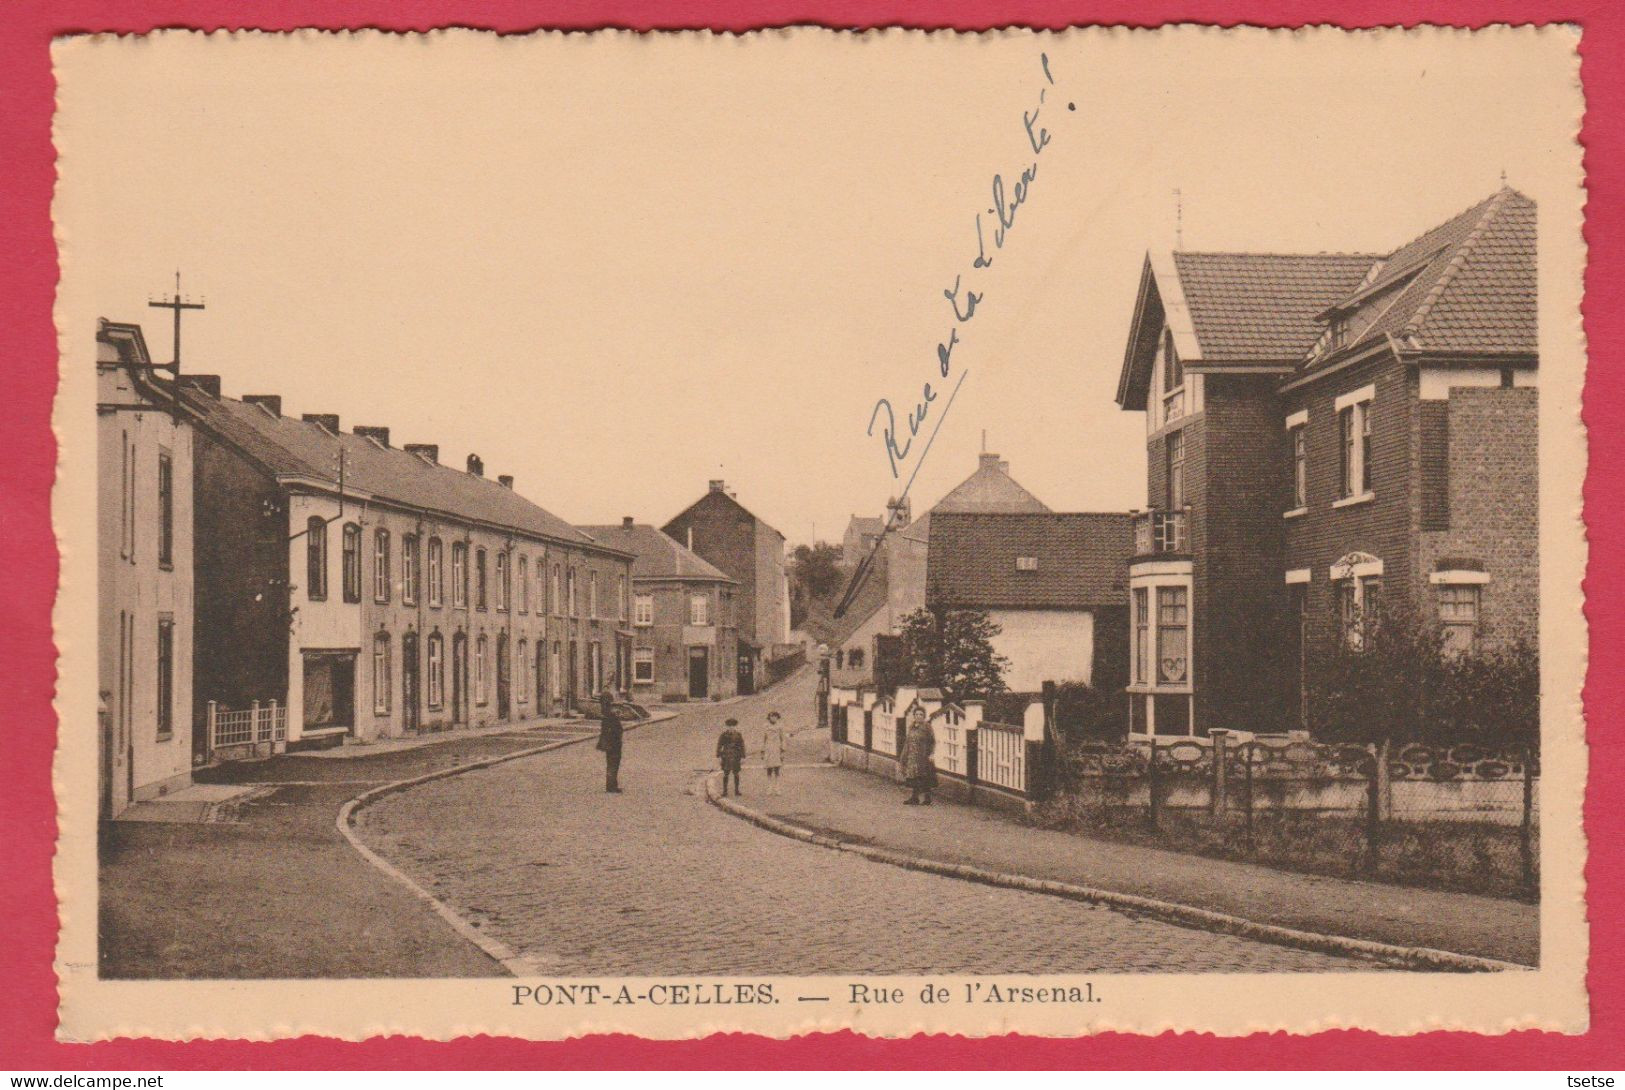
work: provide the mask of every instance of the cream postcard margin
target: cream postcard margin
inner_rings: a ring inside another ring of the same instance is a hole
[[[477,1033],[549,1040],[606,1031],[669,1039],[740,1030],[774,1036],[843,1029],[888,1036],[919,1033],[1075,1035],[1106,1031],[1304,1032],[1353,1026],[1400,1035],[1441,1028],[1496,1033],[1523,1028],[1582,1032],[1588,1017],[1584,978],[1588,945],[1580,816],[1587,765],[1579,697],[1587,657],[1581,590],[1587,550],[1579,517],[1587,447],[1578,416],[1586,356],[1579,313],[1584,262],[1578,30],[1570,27],[1348,32],[1325,28],[1296,32],[1179,27],[1155,31],[1080,29],[1057,34],[1010,30],[980,35],[894,31],[849,34],[809,28],[769,31],[736,39],[737,49],[771,46],[850,74],[823,89],[837,103],[846,95],[854,125],[886,106],[861,97],[867,67],[881,57],[935,51],[965,60],[955,95],[973,112],[988,80],[1006,79],[1013,66],[977,62],[994,49],[1051,55],[1057,81],[1099,125],[1110,124],[1112,97],[1145,90],[1100,82],[1089,74],[1159,50],[1181,49],[1196,66],[1257,52],[1261,64],[1313,65],[1320,49],[1360,50],[1375,57],[1400,38],[1446,55],[1492,40],[1520,57],[1503,75],[1530,87],[1529,139],[1543,151],[1521,166],[1516,183],[1540,201],[1541,499],[1543,731],[1541,967],[1503,973],[1163,974],[1020,978],[1017,983],[1052,984],[1089,979],[1104,1000],[1091,1006],[920,1004],[924,978],[893,978],[910,1000],[894,1007],[777,1006],[540,1008],[514,1004],[510,981],[492,980],[114,981],[97,977],[96,541],[93,331],[110,304],[96,290],[97,187],[126,182],[81,135],[100,102],[120,94],[120,57],[145,45],[136,38],[78,37],[56,42],[58,186],[54,216],[63,272],[56,312],[62,366],[54,421],[61,449],[53,513],[63,562],[55,628],[60,657],[56,775],[60,830],[56,868],[60,913],[61,1038],[82,1041],[121,1037],[274,1039],[315,1033],[345,1039],[397,1033],[442,1040]],[[582,63],[635,78],[673,55],[714,47],[718,35],[608,33],[511,37],[453,30],[421,37],[420,49],[475,76],[489,67]],[[390,36],[361,31],[341,43],[358,76],[404,63]],[[333,37],[304,31],[292,37],[246,34],[229,38],[242,51],[333,48]],[[225,46],[225,35],[191,35],[184,48],[205,53]],[[861,422],[808,420],[802,424],[848,430],[861,442]],[[906,185],[907,169],[941,169],[941,164],[897,164],[899,175],[875,183]],[[917,355],[931,347],[911,341],[886,350]],[[926,88],[892,86],[889,95],[936,93]],[[723,252],[713,259],[752,262],[754,254]],[[152,193],[153,202],[184,199],[184,194]],[[1283,57],[1283,40],[1303,55]],[[228,95],[211,108],[233,109]]]

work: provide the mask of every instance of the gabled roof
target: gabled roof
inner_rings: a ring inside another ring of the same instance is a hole
[[[892,533],[920,543],[929,542],[933,516],[938,514],[978,512],[993,513],[1044,513],[1050,510],[1043,502],[1017,482],[1009,473],[1009,463],[999,459],[998,454],[984,453],[979,456],[978,469],[950,491],[925,514]]]
[[[753,520],[760,527],[782,538],[784,534],[757,516],[742,504],[730,492],[720,489],[712,488],[671,518],[662,527],[663,532],[670,533],[670,527],[703,504],[720,500],[725,501]]]
[[[1472,354],[1534,355],[1536,351],[1535,249],[1537,212],[1533,201],[1507,187],[1388,254],[1173,253],[1147,255],[1116,397],[1124,409],[1144,409],[1158,340],[1165,325],[1173,333],[1176,350],[1186,364],[1216,371],[1249,367],[1279,368],[1285,374],[1348,354],[1391,335],[1401,350]],[[1341,344],[1333,344],[1329,326],[1335,318],[1347,325]]]
[[[1358,286],[1375,258],[1371,254],[1272,254],[1176,252],[1173,257],[1190,311],[1202,364],[1296,362],[1311,348],[1322,330],[1317,317],[1333,302]]]
[[[1127,565],[1133,549],[1131,516],[1126,513],[942,513],[935,517],[928,550],[926,595],[928,604],[947,607],[1080,609],[1127,604]],[[1019,557],[1036,557],[1036,570],[1024,570],[1016,564]]]
[[[1506,187],[1373,264],[1361,287],[1329,306],[1321,318],[1346,321],[1348,331],[1340,351],[1348,351],[1388,335],[1398,339],[1401,350],[1534,356],[1537,352],[1536,269],[1536,204],[1517,190]],[[1333,354],[1327,350],[1311,361],[1310,367]]]
[[[652,525],[647,524],[582,526],[578,528],[595,540],[609,547],[633,554],[635,558],[632,573],[634,580],[645,579],[708,581],[734,583],[730,577]]]
[[[884,529],[885,519],[878,517],[869,517],[852,515],[847,528],[848,533],[855,531],[861,534],[877,535]]]
[[[200,426],[255,462],[274,477],[303,479],[336,490],[340,450],[345,454],[345,490],[456,518],[506,528],[572,545],[608,550],[569,523],[496,481],[431,463],[418,456],[359,435],[330,432],[319,424],[272,413],[258,405],[226,397],[216,398],[195,389],[184,389],[184,403],[196,412]]]

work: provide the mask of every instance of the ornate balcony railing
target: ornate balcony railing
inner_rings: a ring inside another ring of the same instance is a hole
[[[1184,553],[1188,551],[1187,522],[1188,508],[1182,508],[1177,510],[1154,510],[1139,512],[1134,515],[1134,543],[1136,556],[1147,556]]]

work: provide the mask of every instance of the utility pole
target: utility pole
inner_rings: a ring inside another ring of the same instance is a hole
[[[178,268],[175,275],[175,291],[173,296],[154,300],[149,298],[148,307],[173,310],[173,361],[166,365],[158,364],[153,367],[171,370],[173,384],[172,413],[178,414],[179,396],[181,381],[181,315],[183,310],[193,309],[200,310],[206,309],[204,301],[191,302],[182,295],[180,273]]]

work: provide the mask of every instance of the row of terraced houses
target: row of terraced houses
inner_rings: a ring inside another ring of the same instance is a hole
[[[578,527],[526,498],[510,475],[487,478],[481,458],[471,453],[462,467],[445,466],[434,443],[397,444],[386,426],[342,427],[337,413],[286,414],[278,395],[224,396],[218,376],[189,374],[175,380],[153,364],[140,326],[103,321],[98,329],[100,800],[104,817],[189,782],[193,767],[223,759],[581,713],[605,690],[641,701],[717,699],[752,690],[766,657],[789,636],[783,536],[750,514],[719,480],[662,530],[627,519],[619,526]]]
[[[1537,430],[1536,207],[1525,195],[1505,188],[1389,253],[1152,252],[1144,260],[1116,394],[1118,406],[1146,417],[1148,503],[1130,514],[1055,513],[1014,481],[999,456],[984,453],[977,471],[919,520],[893,509],[885,519],[854,517],[845,542],[849,560],[875,553],[849,596],[854,612],[834,641],[833,682],[850,690],[873,683],[871,644],[914,609],[982,609],[1001,626],[994,648],[1010,660],[1005,682],[1015,692],[1038,690],[1042,680],[1077,681],[1128,693],[1128,735],[1205,737],[1213,729],[1267,733],[1307,730],[1315,642],[1360,639],[1364,619],[1400,610],[1437,626],[1449,648],[1537,645],[1539,607]],[[884,594],[860,583],[886,581]]]

